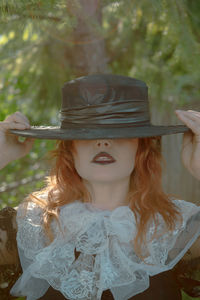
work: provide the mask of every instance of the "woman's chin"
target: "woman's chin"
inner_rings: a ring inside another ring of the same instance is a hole
[[[87,177],[87,179],[86,179],[88,182],[102,184],[108,184],[116,182],[116,183],[120,181],[123,181],[124,177],[120,176],[121,177],[117,176],[118,174],[114,173],[116,174],[102,174],[102,177],[101,174],[97,174],[93,176]]]

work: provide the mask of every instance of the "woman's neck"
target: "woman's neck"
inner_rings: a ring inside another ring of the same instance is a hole
[[[119,181],[109,182],[89,182],[85,180],[83,180],[83,181],[91,196],[92,200],[92,205],[98,208],[108,210],[112,210],[119,206],[129,205],[128,204],[127,196],[129,189],[130,177],[127,177]]]

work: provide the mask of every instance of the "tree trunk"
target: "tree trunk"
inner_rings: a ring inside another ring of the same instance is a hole
[[[66,3],[70,14],[76,17],[77,22],[75,27],[72,33],[73,37],[73,41],[75,45],[74,52],[72,58],[73,61],[72,64],[75,68],[74,72],[77,76],[81,76],[89,74],[100,73],[107,73],[108,71],[107,61],[108,61],[106,56],[104,39],[102,33],[102,9],[100,0],[83,0],[79,1],[71,0]]]

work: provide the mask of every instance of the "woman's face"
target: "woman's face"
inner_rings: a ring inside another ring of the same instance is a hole
[[[73,144],[75,151],[73,154],[74,159],[75,167],[79,175],[84,179],[90,182],[106,183],[124,179],[125,178],[130,176],[134,168],[135,164],[135,158],[138,146],[138,137],[133,139],[109,139],[87,140],[74,140]]]

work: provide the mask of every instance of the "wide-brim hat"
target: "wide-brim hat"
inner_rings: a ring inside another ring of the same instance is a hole
[[[159,126],[151,124],[150,119],[148,95],[148,88],[145,82],[137,79],[121,75],[105,74],[97,74],[80,77],[65,83],[62,89],[62,103],[60,113],[59,111],[61,126],[32,126],[31,129],[21,130],[9,130],[14,134],[25,137],[29,137],[41,139],[59,139],[63,140],[84,139],[124,138],[145,137],[167,135],[186,132],[190,130],[186,125],[179,125]]]

